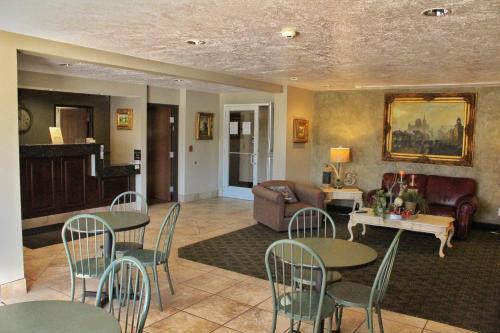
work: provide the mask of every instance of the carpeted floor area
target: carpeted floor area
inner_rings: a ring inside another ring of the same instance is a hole
[[[449,324],[484,333],[500,333],[500,236],[481,230],[472,230],[470,237],[465,241],[453,241],[454,248],[445,250],[446,257],[441,259],[438,255],[439,241],[432,235],[410,232],[403,234],[388,290],[383,307],[393,311]],[[256,225],[180,248],[179,257],[253,276],[267,279],[264,266],[264,255],[267,248],[273,241],[287,237],[287,233],[277,233],[262,225]],[[345,280],[371,285],[379,265],[396,231],[386,228],[367,227],[367,234],[361,237],[361,227],[357,226],[355,240],[372,247],[379,253],[379,259],[373,265],[360,269],[341,272]],[[348,239],[347,217],[338,214],[335,218],[337,229],[337,238]]]

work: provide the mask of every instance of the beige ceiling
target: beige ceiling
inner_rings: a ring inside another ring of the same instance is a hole
[[[287,83],[289,77],[296,76],[300,79],[292,84],[312,89],[349,89],[366,86],[485,83],[500,82],[500,0],[431,1],[427,0],[315,0],[292,1],[272,0],[249,1],[221,0],[161,0],[157,1],[103,0],[18,1],[0,0],[0,29],[109,51],[278,83]],[[454,12],[440,19],[421,16],[420,11],[437,5],[449,8]],[[293,40],[287,40],[278,35],[283,26],[294,26],[301,34]],[[208,44],[201,46],[190,46],[184,42],[191,38],[205,39]]]
[[[47,57],[42,57],[19,53],[18,56],[18,70],[32,72],[60,75],[128,83],[148,85],[158,87],[178,89],[179,88],[185,88],[191,90],[214,93],[249,92],[253,90],[231,86],[193,80],[184,79],[180,82],[177,81],[178,78],[173,76],[155,74],[98,65],[74,61],[61,58]]]

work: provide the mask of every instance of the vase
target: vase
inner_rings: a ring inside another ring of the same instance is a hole
[[[406,210],[409,210],[413,212],[413,214],[416,210],[417,203],[413,202],[405,202],[404,205]]]

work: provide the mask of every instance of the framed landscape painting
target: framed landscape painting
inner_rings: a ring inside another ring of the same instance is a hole
[[[117,109],[116,112],[116,123],[117,129],[122,130],[131,130],[133,127],[133,110],[131,109]]]
[[[197,140],[212,140],[213,138],[213,124],[214,114],[212,113],[207,113],[199,112],[197,113],[196,124],[195,135]]]
[[[294,119],[293,122],[293,142],[296,143],[307,143],[308,141],[308,133],[309,121],[305,119]]]
[[[473,154],[473,141],[476,95],[472,93],[440,94],[422,93],[424,94],[385,94],[385,101],[384,139],[383,154],[383,160],[392,161],[401,161],[422,163],[445,164],[464,166],[472,166]]]

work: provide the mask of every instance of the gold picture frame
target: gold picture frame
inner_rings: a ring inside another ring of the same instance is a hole
[[[476,105],[476,95],[472,93],[420,93],[416,94],[385,94],[384,141],[382,156],[385,161],[399,161],[434,164],[444,164],[462,166],[472,166],[473,160],[473,142]]]
[[[117,129],[122,130],[132,130],[133,128],[133,109],[125,108],[121,109],[117,109],[116,112],[116,123]]]
[[[296,143],[307,143],[308,141],[308,135],[309,121],[306,119],[294,119],[293,122],[293,142]]]
[[[195,132],[196,140],[212,140],[213,138],[213,124],[214,114],[212,113],[198,112],[197,114],[196,121],[196,125]]]

